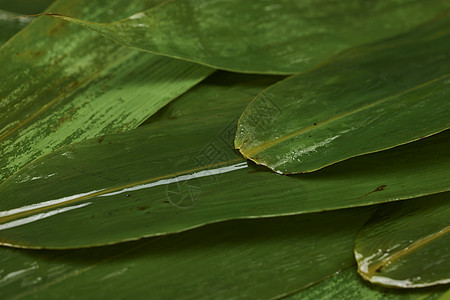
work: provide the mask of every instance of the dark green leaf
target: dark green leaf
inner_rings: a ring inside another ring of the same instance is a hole
[[[335,57],[326,64],[310,72],[293,76],[269,88],[258,96],[246,109],[239,122],[235,144],[244,156],[279,173],[293,173],[310,172],[349,158],[390,148],[416,140],[444,130],[450,127],[450,61],[449,57],[450,41],[450,12],[433,21],[423,25],[406,34],[377,43],[353,49]]]
[[[30,18],[17,18],[18,14],[6,11],[0,8],[0,46],[9,40],[12,36],[18,32],[31,22],[33,20]]]
[[[442,286],[424,289],[388,289],[375,286],[363,281],[354,268],[351,268],[343,272],[323,281],[312,287],[282,299],[289,300],[340,300],[338,299],[346,300],[350,299],[367,300],[444,300],[449,298],[444,298],[446,291],[450,292],[449,287]]]
[[[355,243],[355,255],[359,265],[359,272],[366,279],[373,283],[391,287],[422,287],[440,284],[450,283],[450,193],[435,195],[397,203],[386,208],[382,207],[370,223],[362,231]]]
[[[175,60],[127,49],[97,35],[69,23],[48,18],[40,18],[22,31],[0,49],[0,106],[0,182],[35,158],[69,143],[104,134],[119,132],[136,127],[149,116],[170,101],[209,75],[213,70],[196,64]],[[104,2],[85,0],[60,0],[50,8],[66,13],[108,21],[115,17],[125,16],[135,11],[150,7],[160,1],[118,0]],[[110,11],[116,12],[113,16]]]
[[[276,2],[264,1],[218,0],[169,0],[149,10],[135,14],[126,19],[111,23],[95,23],[61,15],[53,16],[82,25],[126,46],[154,53],[196,62],[221,69],[242,72],[282,74],[290,74],[306,70],[344,49],[385,38],[408,30],[450,7],[448,0],[349,1],[327,0],[302,1],[290,0],[280,0]],[[52,13],[65,13],[55,9]]]
[[[450,158],[447,153],[450,146],[450,131],[413,144],[347,161],[315,173],[290,176],[278,175],[264,168],[246,162],[232,147],[236,123],[236,118],[255,93],[279,79],[219,73],[214,77],[198,86],[167,107],[148,125],[126,133],[96,138],[64,147],[30,164],[0,185],[0,229],[0,240],[5,244],[27,247],[65,248],[115,243],[120,241],[176,232],[222,220],[315,212],[406,199],[449,190]]]
[[[0,284],[3,299],[52,299],[63,296],[70,299],[257,299],[270,299],[304,288],[354,264],[352,250],[354,238],[372,209],[353,209],[349,210],[300,216],[254,220],[241,220],[217,224],[175,235],[106,247],[72,251],[29,251],[0,248],[0,261],[1,265]]]
[[[35,14],[43,12],[51,3],[56,2],[53,0],[13,0],[15,1],[7,0],[0,0],[0,9],[4,10],[18,14],[23,15]]]

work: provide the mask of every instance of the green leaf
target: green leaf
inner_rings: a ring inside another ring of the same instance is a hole
[[[154,53],[196,62],[221,69],[241,72],[283,74],[290,74],[306,70],[319,63],[328,57],[350,47],[382,39],[408,30],[450,7],[448,0],[442,0],[352,1],[321,0],[307,1],[282,0],[275,3],[263,1],[221,0],[194,0],[172,1],[168,0],[153,8],[133,15],[126,19],[110,23],[96,23],[82,20],[68,16],[58,10],[52,10],[53,16],[84,26],[126,46]]]
[[[51,4],[56,1],[52,0],[13,0],[15,1],[7,0],[0,0],[0,9],[4,10],[18,14],[24,15],[41,13],[43,11]]]
[[[279,79],[223,73],[219,72],[172,103],[156,116],[150,124],[126,133],[101,137],[66,146],[30,164],[0,185],[0,241],[4,244],[26,247],[64,248],[108,244],[126,240],[177,232],[206,224],[230,219],[263,217],[314,212],[406,199],[449,190],[450,162],[448,151],[450,144],[450,131],[395,149],[357,158],[314,173],[289,176],[278,175],[265,168],[246,162],[232,147],[237,117],[254,94]]]
[[[0,262],[3,271],[0,275],[0,283],[2,290],[2,299],[51,299],[64,295],[76,299],[233,299],[270,299],[305,288],[333,274],[354,264],[352,250],[355,237],[372,210],[364,208],[308,215],[255,220],[240,220],[216,224],[179,234],[149,239],[106,247],[67,251],[30,251],[1,248]]]
[[[20,17],[21,15],[30,14],[41,12],[53,2],[53,0],[17,0],[13,1],[9,0],[0,0],[0,46],[9,40],[9,39],[26,26],[34,19],[30,17],[26,18],[24,17]]]
[[[0,9],[0,46],[6,42],[14,35],[22,29],[33,20],[30,18],[20,18],[18,14]]]
[[[0,48],[0,75],[1,79],[0,86],[0,182],[32,160],[66,144],[104,134],[124,131],[136,127],[148,117],[170,101],[209,75],[214,70],[196,64],[175,60],[127,49],[67,22],[46,18],[39,18]],[[159,1],[134,1],[114,0],[106,3],[95,1],[60,0],[50,8],[59,11],[107,21],[153,5]],[[120,12],[111,16],[110,11]]]
[[[397,203],[386,208],[380,208],[376,216],[367,224],[358,237],[355,243],[355,254],[359,267],[359,273],[367,280],[373,283],[391,287],[424,287],[439,284],[450,283],[450,192]]]
[[[325,300],[351,299],[366,300],[434,300],[441,299],[440,297],[444,295],[446,291],[450,291],[448,286],[441,286],[424,289],[391,289],[383,288],[368,284],[361,279],[354,268],[350,268],[305,290],[282,299],[289,300],[314,300],[318,299]]]
[[[406,34],[381,42],[352,49],[335,57],[325,64],[310,72],[293,76],[272,86],[259,95],[246,109],[239,122],[235,145],[244,156],[279,173],[293,173],[310,172],[349,158],[390,148],[426,137],[450,127],[450,73],[449,51],[450,45],[450,12],[436,19],[417,28]]]

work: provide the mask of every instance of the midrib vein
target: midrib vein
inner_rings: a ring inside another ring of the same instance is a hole
[[[248,157],[268,149],[278,144],[295,137],[299,135],[309,131],[312,129],[316,129],[322,126],[343,118],[362,111],[373,107],[381,104],[388,101],[409,93],[439,81],[445,79],[450,76],[450,74],[444,74],[444,75],[408,89],[398,93],[394,95],[388,96],[381,99],[372,103],[365,105],[351,111],[340,114],[332,117],[326,120],[321,122],[317,122],[316,125],[312,125],[301,129],[274,140],[269,141],[257,147],[248,150],[243,147],[240,150],[244,152],[243,154]]]
[[[437,232],[426,237],[416,241],[385,259],[378,263],[374,265],[369,266],[367,274],[368,277],[371,277],[375,275],[376,270],[389,264],[407,255],[421,247],[446,234],[450,232],[450,226],[447,227]]]
[[[110,188],[99,191],[88,195],[73,199],[60,203],[58,203],[38,208],[28,210],[24,212],[13,214],[8,216],[0,217],[0,224],[1,224],[32,215],[37,213],[55,208],[78,202],[83,201],[97,197],[106,194],[122,190],[124,189],[157,181],[194,173],[200,171],[208,170],[208,169],[217,167],[225,165],[230,165],[237,162],[244,161],[244,158],[239,158],[227,161],[208,165],[183,171],[173,173],[152,178],[146,179],[120,186]]]

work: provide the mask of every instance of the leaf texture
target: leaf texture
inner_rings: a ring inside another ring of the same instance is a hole
[[[450,44],[450,11],[433,21],[420,26],[408,33],[380,42],[352,49],[337,56],[313,71],[290,77],[274,85],[263,92],[249,105],[240,118],[234,146],[246,157],[279,173],[285,174],[311,172],[332,164],[352,157],[383,150],[420,139],[444,130],[450,127],[450,61],[448,55]]]
[[[146,11],[140,12],[120,21],[109,23],[96,23],[67,16],[58,10],[51,10],[53,16],[78,24],[95,31],[123,45],[149,52],[192,61],[216,68],[239,72],[281,74],[290,74],[307,70],[332,55],[351,47],[382,39],[408,30],[450,7],[448,0],[406,0],[369,2],[365,1],[347,1],[325,0],[304,1],[284,0],[274,3],[265,1],[217,0],[168,0]]]
[[[387,208],[381,207],[375,217],[367,224],[358,237],[355,243],[355,254],[359,267],[359,273],[367,280],[373,283],[391,287],[424,287],[439,284],[450,284],[450,193],[435,195],[397,203]]]
[[[373,210],[364,208],[318,214],[256,220],[241,220],[221,223],[175,235],[132,242],[106,247],[67,251],[29,251],[1,248],[0,262],[3,272],[0,277],[3,299],[53,299],[57,295],[66,295],[70,299],[90,298],[97,299],[125,298],[136,299],[148,298],[157,299],[263,299],[274,298],[304,288],[354,264],[352,253],[353,240],[364,222]],[[329,245],[333,245],[333,251],[329,251]]]
[[[283,298],[287,300],[314,300],[318,299],[325,300],[337,300],[341,299],[345,300],[349,299],[370,300],[444,300],[446,295],[450,290],[448,286],[441,286],[423,289],[393,289],[383,288],[368,284],[362,280],[353,267],[352,267],[305,290]]]
[[[66,248],[108,244],[138,238],[178,232],[206,224],[230,219],[263,217],[315,212],[407,199],[448,190],[450,131],[413,144],[344,162],[315,173],[292,176],[278,175],[262,167],[246,162],[232,147],[237,117],[251,98],[262,89],[279,79],[222,73],[218,74],[191,90],[154,117],[146,126],[121,134],[100,137],[66,146],[30,164],[0,185],[0,241],[7,245],[37,248]]]
[[[0,77],[5,79],[0,82],[0,182],[34,159],[64,145],[103,134],[120,132],[136,127],[157,110],[211,74],[213,70],[203,66],[144,53],[124,48],[95,34],[68,23],[47,18],[39,18],[0,49]],[[90,1],[60,0],[50,8],[84,17],[90,17],[107,21],[157,4],[159,1]],[[121,12],[117,15],[110,15],[111,11]]]

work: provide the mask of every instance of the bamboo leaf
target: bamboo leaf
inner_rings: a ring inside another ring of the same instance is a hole
[[[450,45],[450,12],[415,29],[408,33],[385,41],[356,48],[335,57],[325,64],[310,72],[293,76],[272,86],[259,95],[246,109],[240,119],[236,136],[235,145],[244,156],[279,173],[288,174],[292,173],[311,172],[332,164],[349,158],[386,149],[417,140],[444,130],[450,127],[450,103],[449,99],[450,87],[450,61],[447,56]]]
[[[26,26],[33,20],[31,17],[27,18],[19,16],[29,14],[44,11],[54,0],[41,0],[25,1],[21,0],[17,1],[4,0],[0,0],[0,46],[9,40],[9,39]],[[34,12],[32,9],[30,12],[30,8],[34,9]]]
[[[32,19],[28,18],[17,18],[19,15],[15,13],[7,11],[1,9],[3,7],[0,7],[0,42],[0,46],[9,40],[12,36],[18,32],[31,22]]]
[[[391,287],[424,287],[433,285],[450,283],[450,211],[449,192],[436,195],[397,203],[387,209],[382,207],[360,234],[355,244],[355,254],[359,267],[359,273],[367,280],[373,283]]]
[[[362,1],[344,1],[326,0],[304,1],[285,0],[274,3],[263,1],[220,0],[168,0],[153,8],[133,15],[126,19],[110,23],[95,23],[70,17],[57,10],[52,10],[52,16],[78,24],[95,31],[123,45],[154,53],[196,62],[216,68],[240,72],[283,74],[290,74],[306,70],[334,54],[347,48],[382,39],[408,30],[450,7],[449,1],[443,0],[408,0],[372,2]]]
[[[39,18],[0,49],[0,77],[4,80],[0,81],[0,182],[32,160],[66,144],[104,134],[124,131],[136,127],[150,115],[182,93],[212,73],[212,69],[186,62],[175,60],[127,49],[71,24],[47,18]],[[126,16],[136,10],[144,9],[155,5],[158,1],[132,1],[116,0],[106,2],[90,1],[60,0],[50,8],[59,11],[107,21],[112,19],[111,11],[121,12],[114,17]]]
[[[165,108],[147,125],[127,133],[100,137],[66,146],[33,162],[0,185],[0,241],[4,244],[25,247],[66,248],[108,244],[138,238],[177,232],[215,222],[232,219],[288,215],[359,206],[410,198],[449,190],[450,159],[448,155],[450,130],[413,144],[348,161],[314,173],[291,176],[278,175],[264,168],[245,161],[232,147],[237,117],[251,98],[261,90],[279,79],[220,73],[210,79],[199,85]]]
[[[176,235],[149,239],[106,247],[67,251],[29,251],[1,248],[0,260],[3,272],[0,276],[2,299],[51,299],[64,294],[76,299],[147,299],[271,299],[304,288],[354,264],[352,251],[354,238],[372,209],[363,208],[309,215],[255,220],[240,220],[216,224]]]
[[[383,288],[368,284],[361,279],[353,267],[343,272],[321,282],[303,291],[294,294],[282,299],[289,300],[314,300],[318,299],[325,300],[351,299],[368,300],[436,300],[445,295],[445,291],[450,291],[448,286],[441,286],[424,289],[391,289]]]

